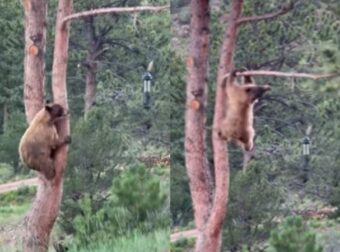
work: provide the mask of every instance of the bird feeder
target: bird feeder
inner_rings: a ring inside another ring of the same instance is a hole
[[[311,142],[309,137],[307,136],[305,136],[302,140],[302,152],[303,156],[309,156],[310,154],[310,144]]]
[[[144,99],[143,104],[145,109],[150,109],[151,105],[151,96],[152,80],[153,78],[150,72],[145,72],[142,78],[143,80],[143,93]]]

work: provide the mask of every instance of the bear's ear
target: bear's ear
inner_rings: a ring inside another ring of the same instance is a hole
[[[258,99],[262,97],[266,92],[270,90],[270,87],[268,86],[247,86],[249,87],[245,87],[245,91],[252,102],[253,102]]]
[[[49,105],[45,105],[45,110],[49,112],[53,111],[52,110],[52,107]]]
[[[242,84],[254,84],[255,83],[253,78],[250,76],[245,76],[244,75]]]
[[[247,94],[250,95],[254,95],[254,93],[255,93],[257,88],[254,86],[249,86],[244,89]]]

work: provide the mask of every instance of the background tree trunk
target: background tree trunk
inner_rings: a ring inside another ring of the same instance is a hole
[[[86,75],[86,83],[84,100],[85,104],[84,110],[85,116],[88,112],[92,106],[95,101],[96,91],[96,79],[97,65],[95,61],[97,52],[101,48],[98,48],[95,29],[94,24],[94,16],[90,16],[85,18],[84,23],[86,35],[88,42],[87,49],[88,53],[85,64],[86,70],[87,70]]]
[[[25,223],[24,252],[44,252],[48,250],[49,237],[55,221],[58,215],[62,191],[62,181],[64,170],[66,165],[67,147],[65,146],[56,153],[55,161],[56,177],[52,180],[47,180],[41,174],[39,177],[39,184],[37,193],[31,212],[26,216]],[[54,102],[60,104],[67,109],[66,72],[68,53],[68,35],[69,33],[67,25],[62,22],[63,18],[72,12],[72,1],[68,0],[59,0],[56,28],[53,69],[53,81],[52,79]],[[43,64],[39,63],[33,64],[28,64],[26,55],[25,62],[25,91],[25,104],[28,117],[31,121],[37,110],[41,108],[43,93],[43,84],[36,82],[31,82],[30,75],[32,72],[43,73]],[[60,136],[63,137],[69,134],[69,120],[62,120],[58,122],[57,129]],[[33,9],[40,14],[34,18],[41,17],[45,17],[46,11],[41,11],[46,9],[46,2],[40,1],[40,5],[35,4]],[[40,108],[36,107],[37,101],[39,101]],[[27,7],[25,2],[25,8],[31,9],[31,6]],[[40,81],[43,81],[43,77],[41,77]],[[30,86],[30,82],[35,84]],[[39,57],[43,58],[43,54]]]
[[[237,21],[241,14],[243,2],[242,0],[233,0],[232,3],[231,12],[229,16],[228,27],[225,34],[221,50],[218,72],[217,81],[214,116],[212,137],[215,172],[215,191],[213,203],[208,220],[204,229],[199,236],[196,245],[196,252],[206,251],[213,252],[220,251],[222,240],[222,229],[227,207],[229,192],[229,171],[227,145],[218,135],[218,130],[225,115],[225,110],[226,98],[224,86],[222,84],[223,76],[233,68],[233,54],[236,42],[238,26]]]
[[[209,173],[208,165],[205,151],[206,147],[205,131],[206,115],[207,91],[207,76],[209,45],[209,0],[193,0],[191,3],[192,14],[191,21],[191,29],[189,51],[189,56],[187,60],[187,78],[186,101],[185,130],[185,159],[190,188],[193,204],[196,227],[201,231],[207,219],[211,203],[212,183]]]
[[[8,106],[6,102],[4,103],[3,104],[3,115],[2,130],[3,133],[6,133],[8,129],[8,121],[9,117]]]
[[[84,96],[85,105],[84,109],[85,117],[94,103],[95,102],[96,90],[96,75],[97,67],[95,63],[94,63],[90,65],[92,66],[87,67],[86,78],[85,97]]]

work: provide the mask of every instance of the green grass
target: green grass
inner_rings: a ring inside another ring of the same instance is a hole
[[[190,251],[188,250],[192,251],[195,245],[196,239],[194,238],[189,238],[191,239],[182,238],[184,239],[180,239],[173,243],[171,243],[171,252],[181,252]]]
[[[27,212],[31,206],[31,203],[24,203],[20,205],[11,204],[7,205],[1,205],[0,208],[0,226],[8,224],[11,224],[18,223],[18,221],[22,220],[24,216]]]
[[[14,231],[17,227],[17,226],[23,219],[25,215],[30,208],[32,204],[27,202],[20,204],[12,204],[0,205],[0,252],[10,252],[21,251],[16,248],[17,245],[14,240],[9,241],[9,239],[14,239],[13,235],[16,235],[16,231]]]
[[[16,224],[22,219],[29,209],[32,203],[31,202],[35,194],[36,188],[22,187],[18,189],[19,190],[0,194],[0,227],[9,224]]]
[[[79,249],[75,248],[71,248],[68,252],[137,252],[135,251],[142,252],[165,252],[169,251],[170,246],[169,237],[169,230],[160,230],[153,233],[145,235],[139,233],[135,233],[127,237],[117,238],[119,239],[105,242],[98,242],[93,244],[87,248],[83,248]]]
[[[14,239],[16,234],[15,230],[17,227],[17,225],[21,223],[24,217],[31,207],[32,203],[31,202],[33,197],[35,193],[35,188],[22,187],[18,189],[20,190],[3,193],[0,194],[0,252],[4,252],[21,251],[14,247],[17,245],[12,239]]]

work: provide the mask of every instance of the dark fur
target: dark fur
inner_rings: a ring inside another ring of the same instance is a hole
[[[226,110],[226,114],[219,132],[220,137],[228,141],[233,140],[237,142],[244,150],[249,151],[253,148],[253,144],[255,133],[253,126],[253,109],[254,103],[266,93],[271,88],[267,85],[261,86],[256,85],[253,79],[249,76],[243,77],[242,84],[239,84],[236,78],[236,73],[245,70],[234,70],[226,80],[226,87],[225,87],[227,99]]]
[[[66,144],[70,143],[70,138],[69,136],[64,139],[60,139],[56,129],[55,122],[65,116],[63,107],[58,104],[53,104],[51,105],[47,105],[37,113],[24,134],[21,139],[19,147],[19,152],[21,160],[25,163],[28,168],[41,172],[48,179],[52,179],[55,175],[55,171],[53,161],[53,154],[56,149]]]

